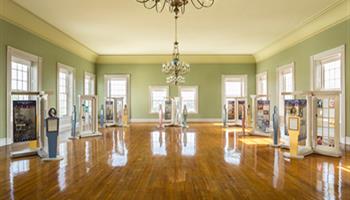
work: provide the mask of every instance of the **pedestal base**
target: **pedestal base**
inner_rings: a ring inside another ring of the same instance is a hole
[[[98,132],[94,132],[92,133],[87,133],[80,135],[80,139],[81,138],[91,137],[102,136],[102,133]]]
[[[270,144],[271,147],[276,148],[280,148],[281,146],[281,144],[276,144],[278,145],[274,144]]]
[[[42,159],[44,161],[56,161],[63,160],[63,157],[61,156],[56,156],[56,158],[51,158],[47,157]]]
[[[298,159],[304,159],[304,156],[300,155],[291,155],[290,153],[286,152],[285,153],[284,151],[283,156],[287,158]]]
[[[34,156],[38,155],[38,149],[28,149],[30,148],[19,151],[11,152],[10,157],[13,158],[18,158],[23,157]]]

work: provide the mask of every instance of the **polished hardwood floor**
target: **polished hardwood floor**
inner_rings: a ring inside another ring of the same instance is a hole
[[[0,147],[0,199],[77,199],[81,200],[92,199],[241,199],[350,199],[350,154],[344,152],[343,158],[333,158],[317,155],[312,155],[302,160],[292,160],[284,159],[282,155],[283,150],[269,147],[271,139],[267,138],[239,135],[239,129],[231,128],[227,130],[221,128],[219,124],[191,124],[190,128],[185,131],[178,128],[168,128],[162,131],[156,128],[154,124],[135,124],[126,129],[118,128],[103,129],[104,136],[63,142],[59,146],[59,153],[65,158],[57,162],[45,162],[36,157],[31,157],[16,159],[9,159],[10,147]]]

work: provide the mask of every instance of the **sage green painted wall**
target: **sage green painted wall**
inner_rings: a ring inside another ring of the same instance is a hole
[[[295,65],[296,91],[307,91],[311,89],[310,80],[310,56],[317,54],[324,51],[338,47],[342,45],[346,45],[346,116],[346,131],[349,137],[350,135],[350,60],[350,19],[323,32],[277,54],[261,62],[257,62],[257,73],[268,71],[268,88],[273,106],[277,104],[276,85],[276,68],[282,65],[288,64],[295,61]]]
[[[191,67],[191,71],[186,77],[186,85],[195,85],[199,87],[199,114],[190,115],[190,118],[221,118],[221,81],[222,75],[239,74],[248,74],[248,91],[249,95],[255,93],[255,82],[256,68],[255,64],[193,64]],[[100,64],[96,66],[98,87],[99,103],[103,102],[105,94],[104,83],[104,74],[130,74],[131,100],[131,118],[136,119],[151,119],[157,118],[157,114],[149,114],[149,86],[167,85],[165,81],[165,76],[161,71],[161,64],[147,64],[143,65],[127,64],[114,64],[102,65]],[[177,96],[177,87],[173,86],[170,89],[170,96]]]
[[[6,59],[7,45],[8,45],[35,55],[42,57],[43,61],[42,66],[42,90],[54,93],[49,96],[49,106],[56,106],[57,70],[57,62],[59,62],[71,66],[75,68],[76,84],[76,92],[75,101],[79,100],[76,96],[83,93],[83,80],[85,71],[95,73],[95,64],[88,61],[59,47],[56,46],[51,43],[36,36],[20,28],[0,19],[0,88],[1,86],[0,95],[0,138],[5,137],[6,135],[6,106],[7,108],[6,99]]]

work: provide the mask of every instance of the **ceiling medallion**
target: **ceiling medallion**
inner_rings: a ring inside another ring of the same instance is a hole
[[[191,2],[193,6],[197,9],[207,8],[211,7],[214,3],[215,0],[136,0],[137,2],[142,3],[143,3],[145,8],[150,9],[155,9],[158,13],[162,12],[165,8],[166,7],[168,7],[169,11],[174,13],[177,15],[180,13],[184,14],[185,12],[185,8],[188,3]]]

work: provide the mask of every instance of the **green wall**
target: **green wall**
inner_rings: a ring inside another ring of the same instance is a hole
[[[42,90],[53,93],[49,97],[49,106],[56,106],[56,95],[57,75],[56,71],[58,62],[71,66],[75,68],[76,84],[76,96],[75,100],[77,103],[77,95],[84,93],[83,92],[83,80],[85,71],[95,73],[95,64],[50,43],[20,28],[0,19],[0,83],[1,87],[0,94],[0,117],[0,138],[5,137],[6,135],[6,82],[6,46],[9,45],[13,47],[30,53],[42,57],[43,61],[42,66]]]
[[[296,91],[307,91],[311,89],[310,82],[310,56],[314,55],[319,53],[346,44],[346,117],[346,133],[350,136],[350,62],[350,50],[349,46],[350,42],[350,19],[329,29],[320,33],[319,34],[304,41],[273,56],[261,62],[257,62],[257,73],[268,71],[268,88],[271,99],[273,105],[276,105],[277,101],[276,88],[276,67],[294,62],[295,64],[295,69]]]
[[[255,64],[192,64],[190,73],[186,77],[186,85],[199,86],[199,114],[190,115],[190,118],[212,118],[221,118],[221,81],[222,75],[239,74],[248,74],[248,94],[255,94],[255,82],[256,68]],[[130,74],[131,100],[131,118],[136,119],[151,119],[157,118],[157,114],[149,114],[149,86],[167,85],[165,81],[166,76],[161,71],[161,64],[147,64],[143,65],[129,64],[112,64],[104,65],[100,64],[96,66],[97,76],[97,82],[99,99],[100,105],[103,101],[104,93],[104,74]],[[177,87],[171,85],[170,92],[170,96],[177,96]]]

